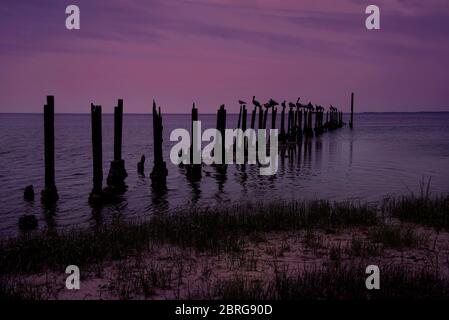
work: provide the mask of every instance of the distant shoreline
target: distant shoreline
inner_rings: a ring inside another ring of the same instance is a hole
[[[376,114],[449,114],[449,111],[415,111],[405,112],[401,111],[381,112],[377,112],[369,111],[367,112],[354,112],[355,115]],[[5,115],[42,115],[42,113],[32,112],[29,113],[25,112],[0,112],[0,114]],[[87,112],[73,113],[60,113],[56,112],[55,115],[91,115]],[[153,113],[139,113],[129,112],[123,114],[130,115],[150,115]],[[182,113],[168,113],[168,112],[164,115],[190,115],[190,112]],[[198,114],[205,115],[211,115],[215,116],[217,113],[200,113]],[[113,115],[113,112],[103,112],[103,115]],[[228,115],[234,115],[238,116],[238,113],[228,113]],[[345,114],[350,114],[350,112],[342,112]]]

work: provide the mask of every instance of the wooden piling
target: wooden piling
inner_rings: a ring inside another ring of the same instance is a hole
[[[287,138],[289,142],[293,141],[293,127],[294,115],[292,107],[290,105],[288,113],[288,123]]]
[[[259,107],[259,118],[258,129],[262,129],[263,127],[263,121],[264,113],[262,107]]]
[[[308,128],[307,124],[308,116],[308,111],[306,110],[304,110],[304,117],[303,121],[304,119],[303,123],[304,121],[302,132],[303,130],[303,134],[305,135],[307,131],[307,126]]]
[[[251,127],[249,128],[254,129],[255,129],[255,121],[257,110],[255,106],[254,108],[251,115]]]
[[[245,105],[243,105],[242,116],[242,120],[241,127],[243,132],[245,132],[247,125],[247,110]]]
[[[302,117],[303,117],[302,113],[303,113],[302,109],[297,107],[298,108],[297,131],[297,141],[299,142],[301,141],[302,133]]]
[[[102,181],[103,177],[102,162],[102,111],[101,106],[97,105],[91,104],[91,120],[92,142],[93,169],[93,188],[90,197],[91,200],[102,195]]]
[[[54,152],[55,154],[54,133],[54,96],[47,96],[47,103],[44,107],[44,147],[45,169],[45,186],[41,193],[41,201],[44,203],[51,203],[56,202],[59,198],[57,190],[55,183],[55,160]]]
[[[295,138],[296,140],[297,136],[297,130],[298,114],[298,110],[297,107],[294,111],[294,117],[293,126],[293,130]]]
[[[279,137],[279,139],[281,143],[285,143],[286,139],[285,124],[285,108],[286,110],[285,100],[283,104],[282,102],[281,120],[281,131]]]
[[[195,152],[193,144],[194,139],[196,139],[196,137],[194,137],[193,130],[194,122],[197,121],[198,121],[198,110],[195,106],[195,104],[193,104],[191,112],[191,137],[190,156],[190,164],[193,164],[194,152]]]
[[[241,126],[242,111],[243,107],[244,106],[240,105],[240,108],[238,120],[237,128],[238,130]]]
[[[107,185],[111,188],[111,192],[112,191],[120,193],[126,191],[126,186],[124,181],[127,177],[127,173],[125,167],[125,162],[122,158],[122,139],[123,117],[123,100],[119,98],[117,106],[114,109],[114,160],[110,164],[110,168],[109,173],[107,179]]]
[[[225,140],[226,120],[226,110],[224,105],[221,105],[219,110],[220,116],[219,115],[220,123],[220,128],[219,130],[221,134],[222,138],[222,164],[225,164],[226,150],[225,148],[226,144]]]
[[[118,100],[118,104],[114,109],[114,160],[117,161],[122,160],[121,154],[122,152],[122,137],[123,115],[123,101],[124,100],[120,99]]]
[[[266,129],[267,125],[267,121],[268,113],[269,108],[267,106],[264,112],[263,127],[261,128]]]
[[[351,96],[351,108],[350,123],[350,127],[352,130],[353,126],[353,120],[354,104],[354,94],[352,91]]]
[[[153,101],[153,108],[152,112],[153,124],[153,135],[154,143],[153,141],[154,153],[154,165],[150,177],[152,180],[152,186],[158,188],[166,188],[166,179],[168,172],[165,161],[163,159],[163,130],[161,110],[159,106],[159,109],[158,109],[154,100]]]
[[[194,141],[197,137],[194,136],[193,130],[194,122],[198,121],[198,108],[196,108],[195,104],[193,104],[191,114],[191,136],[190,157],[190,163],[187,167],[186,165],[187,172],[186,170],[188,180],[193,182],[194,181],[199,181],[201,178],[202,174],[201,169],[202,171],[201,164],[195,164],[194,161],[194,153],[198,151],[199,150],[195,150],[194,145]]]
[[[308,115],[308,119],[307,121],[308,123],[307,134],[309,137],[313,137],[312,120],[313,111],[309,111]]]

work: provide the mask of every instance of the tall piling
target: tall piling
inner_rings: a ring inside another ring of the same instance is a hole
[[[275,107],[273,107],[272,113],[272,117],[271,121],[272,119],[271,129],[276,129],[276,122],[277,112],[277,108]]]
[[[281,128],[279,137],[279,141],[282,143],[285,143],[286,139],[285,124],[285,116],[286,102],[285,100],[282,104],[281,119]]]
[[[123,100],[119,98],[117,106],[114,109],[114,160],[117,161],[122,160],[122,139],[123,117]]]
[[[196,150],[194,150],[194,139],[197,137],[194,137],[194,122],[198,121],[198,110],[195,106],[195,104],[193,104],[191,114],[191,137],[190,156],[190,164],[193,164],[194,162],[194,152],[196,152]]]
[[[163,159],[163,130],[161,110],[159,106],[159,109],[158,109],[154,100],[153,101],[153,108],[152,112],[153,124],[153,135],[154,143],[153,141],[154,153],[154,165],[150,177],[152,181],[152,186],[158,188],[166,188],[166,179],[168,172],[165,161]]]
[[[198,146],[199,140],[195,144],[194,141],[198,138],[194,134],[194,122],[199,121],[198,112],[198,107],[197,109],[194,102],[192,107],[191,116],[191,135],[190,158],[190,165],[186,166],[187,170],[187,178],[191,181],[200,181],[202,173],[201,170],[201,163],[195,163],[196,161],[194,154],[200,152]]]
[[[298,115],[298,108],[295,108],[294,113],[293,130],[293,132],[296,140],[297,137],[297,131]]]
[[[218,115],[219,121],[219,130],[221,134],[222,138],[222,146],[221,144],[222,150],[222,164],[225,164],[226,148],[225,150],[226,143],[225,139],[226,121],[226,110],[224,105],[221,105],[219,111],[218,110],[219,116]]]
[[[243,105],[242,114],[242,119],[241,128],[243,132],[245,132],[247,127],[247,110],[245,105]],[[247,139],[244,135],[243,139],[243,143],[245,158],[247,155]]]
[[[304,136],[305,135],[307,131],[307,122],[308,116],[308,112],[305,108],[304,112],[304,116],[303,121],[304,119],[303,123],[304,122],[302,131],[303,131]]]
[[[237,128],[238,130],[241,126],[241,122],[242,114],[243,107],[244,106],[240,105],[239,117],[238,118]]]
[[[41,201],[44,203],[52,203],[56,202],[59,198],[55,182],[55,149],[54,138],[55,140],[54,131],[54,96],[47,96],[47,103],[44,107],[44,147],[45,169],[45,186],[41,193]]]
[[[122,139],[123,117],[123,100],[119,98],[117,106],[114,109],[114,160],[110,164],[110,168],[109,173],[107,179],[107,184],[111,189],[113,191],[119,192],[123,192],[127,189],[124,181],[127,177],[127,173],[125,167],[125,162],[122,158]]]
[[[258,129],[262,129],[263,128],[263,124],[264,112],[262,107],[259,107],[259,116]]]
[[[297,106],[298,111],[297,128],[297,142],[300,142],[302,137],[302,116],[303,118],[302,112],[303,114],[302,108]]]
[[[255,106],[254,108],[251,115],[251,122],[250,127],[251,129],[255,129],[255,121],[256,117],[257,109]]]
[[[308,115],[308,119],[307,123],[308,122],[307,134],[310,138],[311,137],[313,136],[312,121],[312,117],[314,112],[312,110],[310,111],[309,111]]]
[[[288,141],[290,142],[294,140],[293,132],[294,130],[293,125],[294,127],[294,113],[291,105],[289,106],[288,117],[288,129],[287,133]]]
[[[101,198],[103,190],[102,189],[103,172],[102,163],[102,111],[101,106],[97,105],[91,104],[91,122],[92,144],[93,171],[93,188],[89,198],[90,202],[95,201]]]
[[[353,126],[353,120],[354,104],[354,94],[352,91],[351,96],[351,108],[350,123],[350,127],[352,130]]]
[[[242,119],[241,128],[243,132],[245,132],[247,125],[247,110],[245,105],[243,105],[242,114]]]
[[[218,148],[221,149],[221,164],[216,164],[216,168],[220,174],[222,174],[221,178],[225,178],[224,174],[225,174],[227,169],[225,164],[226,156],[225,148],[226,144],[225,140],[226,120],[226,112],[224,104],[222,105],[221,105],[217,111],[217,125],[216,129],[220,132],[221,138],[222,139],[218,139],[216,144],[214,148],[214,153]]]
[[[263,129],[266,129],[267,127],[267,122],[268,112],[269,108],[267,106],[264,112],[263,127]]]

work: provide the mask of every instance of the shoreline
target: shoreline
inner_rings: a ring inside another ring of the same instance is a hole
[[[375,207],[360,203],[331,203],[327,201],[280,201],[260,205],[254,204],[217,208],[189,209],[154,218],[138,224],[125,223],[107,226],[100,230],[74,230],[55,233],[41,232],[1,242],[1,295],[8,299],[255,299],[392,299],[404,297],[421,298],[449,297],[449,195],[431,198],[423,194],[386,199],[382,204]],[[382,271],[382,290],[371,292],[364,289],[365,267],[370,264],[378,264]],[[81,272],[81,290],[65,290],[65,267],[71,264],[79,265]]]

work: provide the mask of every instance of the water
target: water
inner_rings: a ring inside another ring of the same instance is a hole
[[[43,151],[43,116],[32,114],[0,114],[0,193],[1,197],[0,218],[0,237],[17,234],[17,219],[24,214],[37,214],[40,228],[50,227],[93,226],[115,219],[142,218],[165,212],[171,208],[180,207],[226,204],[250,200],[256,202],[274,199],[314,199],[378,201],[388,194],[402,194],[419,191],[419,181],[424,177],[432,177],[432,193],[441,193],[449,191],[449,113],[424,113],[416,114],[355,114],[355,130],[346,127],[332,132],[328,132],[303,144],[295,153],[281,158],[278,173],[274,176],[260,176],[257,166],[247,165],[245,171],[234,165],[228,167],[226,179],[220,178],[213,167],[204,167],[202,180],[198,183],[188,183],[183,170],[169,162],[169,149],[175,144],[169,141],[169,134],[173,128],[189,128],[190,115],[164,115],[164,155],[169,173],[167,180],[168,191],[162,194],[153,192],[149,175],[152,168],[152,121],[150,115],[124,115],[123,142],[123,156],[129,176],[126,181],[129,189],[119,202],[105,207],[100,211],[91,209],[87,201],[92,185],[92,168],[90,132],[90,115],[67,115],[59,114],[55,115],[56,149],[56,182],[60,198],[56,207],[51,210],[42,208],[39,199],[44,180]],[[106,178],[113,155],[113,115],[103,115],[103,145],[104,177]],[[34,185],[36,196],[34,203],[26,203],[23,199],[23,188],[30,184]],[[203,129],[214,127],[216,120],[215,115],[200,115]],[[140,177],[135,170],[142,154],[146,154],[145,177]],[[228,127],[237,126],[237,115],[228,115]]]

